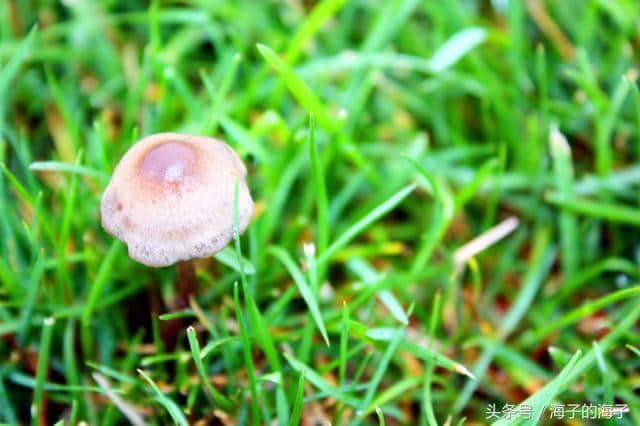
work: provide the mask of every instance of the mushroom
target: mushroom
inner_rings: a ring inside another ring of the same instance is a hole
[[[148,266],[159,267],[177,264],[178,286],[174,309],[187,307],[189,297],[196,291],[195,273],[192,259],[207,257],[223,249],[233,237],[234,198],[236,185],[238,189],[238,229],[241,234],[248,226],[253,210],[253,202],[245,181],[246,169],[236,153],[225,142],[207,137],[172,133],[160,133],[142,138],[126,152],[115,169],[101,200],[101,217],[103,229],[127,244],[130,258]]]
[[[115,169],[101,200],[102,227],[110,234],[123,241],[128,247],[129,256],[140,263],[153,267],[168,266],[180,261],[207,257],[223,249],[233,237],[234,186],[238,184],[238,225],[240,234],[246,229],[253,211],[253,202],[245,182],[246,169],[236,153],[224,142],[206,137],[172,133],[161,133],[146,137],[136,143],[126,152]]]

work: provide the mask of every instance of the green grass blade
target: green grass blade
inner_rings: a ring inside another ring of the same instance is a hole
[[[103,395],[104,391],[102,388],[96,386],[78,385],[79,386],[71,385],[67,385],[58,383],[43,381],[42,386],[42,390],[58,393],[69,393],[71,394],[79,392],[91,392]],[[37,386],[37,378],[32,377],[18,372],[13,372],[8,375],[9,380],[23,387],[30,388],[35,390]],[[123,393],[123,389],[112,389],[113,392],[121,394]]]
[[[174,422],[178,425],[183,426],[188,426],[188,423],[183,413],[180,409],[178,405],[171,399],[166,396],[158,387],[152,379],[142,370],[138,369],[138,372],[151,387],[154,393],[155,398],[158,403],[162,405],[169,414]]]
[[[378,419],[379,425],[381,426],[385,426],[386,423],[385,422],[384,415],[382,411],[379,407],[376,407],[375,409]]]
[[[423,407],[425,418],[430,426],[438,426],[433,407],[432,392],[431,388],[433,375],[434,362],[430,359],[426,361],[423,388]],[[429,325],[429,342],[431,343],[435,338],[435,334],[438,324],[441,312],[440,313],[441,299],[441,291],[438,291],[434,297]]]
[[[630,345],[626,345],[626,347],[639,357],[640,357],[640,349],[637,348]]]
[[[11,401],[10,396],[5,385],[4,372],[0,368],[0,419],[7,422],[7,424],[18,424],[16,412],[13,404]]]
[[[487,31],[482,28],[467,28],[455,34],[437,49],[429,60],[429,67],[435,73],[439,73],[450,67],[466,54],[472,50],[487,39]]]
[[[0,70],[0,137],[3,137],[4,128],[4,119],[5,103],[7,98],[6,94],[9,84],[18,72],[20,67],[25,61],[33,48],[35,37],[38,31],[37,25],[34,25],[25,39],[20,44],[16,52],[12,56],[9,62],[3,66]]]
[[[228,266],[239,273],[242,270],[244,274],[249,275],[255,274],[255,268],[251,261],[244,257],[243,256],[239,262],[235,250],[230,247],[227,247],[222,250],[214,254],[213,257],[218,261]]]
[[[384,280],[384,276],[380,274],[367,262],[363,259],[359,258],[352,258],[347,261],[347,267],[358,275],[358,276],[363,282],[372,286],[375,286]],[[408,317],[397,298],[388,290],[381,290],[376,293],[377,297],[397,320],[404,325],[408,325]]]
[[[293,369],[301,373],[304,372],[305,379],[318,389],[330,396],[331,396],[344,403],[355,407],[359,405],[359,400],[356,398],[338,388],[334,387],[315,371],[310,367],[306,365],[287,353],[283,353],[284,356]]]
[[[437,365],[454,372],[465,375],[470,378],[475,379],[474,375],[463,365],[430,348],[408,340],[403,340],[400,344],[400,349],[410,353],[416,357],[425,361],[432,361]],[[373,329],[369,329],[363,324],[351,319],[349,322],[349,330],[351,335],[360,339],[365,339],[371,342],[387,342],[394,334],[395,329],[383,328]]]
[[[300,422],[302,411],[304,392],[304,385],[305,379],[304,370],[302,370],[299,375],[298,384],[297,384],[295,397],[293,410],[290,417],[289,426],[298,426]]]
[[[550,269],[554,255],[554,251],[550,244],[550,230],[544,227],[536,233],[529,270],[524,278],[521,290],[507,313],[503,318],[497,334],[499,339],[505,339],[515,328],[518,323],[526,313],[534,298],[544,278]],[[481,355],[472,370],[474,375],[481,380],[495,354],[493,347],[488,347]],[[467,403],[472,394],[479,384],[478,380],[467,383],[456,400],[453,409],[454,414],[460,412]]]
[[[400,303],[390,291],[386,290],[381,290],[377,295],[381,302],[387,307],[394,318],[404,325],[408,325],[409,320],[405,312]]]
[[[209,113],[210,120],[205,120],[204,130],[204,134],[210,134],[215,135],[218,125],[219,116],[222,109],[222,102],[232,85],[238,67],[243,57],[238,53],[234,53],[226,66],[225,72],[219,85],[217,91],[213,89],[212,84],[207,76],[201,73],[201,77],[205,85],[211,101],[211,105]]]
[[[549,399],[549,395],[557,395],[586,372],[596,361],[596,356],[593,349],[578,361],[572,369],[569,364],[562,370],[563,377],[558,377],[521,403],[539,407],[544,407]],[[605,354],[609,348],[629,330],[640,316],[640,298],[629,302],[630,311],[605,338],[599,341],[598,345],[602,354]],[[509,425],[503,421],[496,423],[500,426]],[[571,360],[578,359],[579,352]]]
[[[83,348],[86,357],[92,353],[91,346],[93,340],[92,335],[89,329],[94,310],[103,291],[110,278],[112,271],[112,267],[115,260],[124,246],[120,241],[116,239],[112,243],[110,248],[100,265],[96,277],[89,290],[87,300],[82,310],[82,315],[81,319],[83,339]]]
[[[256,303],[248,288],[243,268],[241,247],[239,238],[238,217],[238,186],[236,182],[234,194],[234,216],[233,221],[234,233],[234,237],[237,259],[242,280],[243,292],[245,304],[247,308],[251,325],[253,330],[257,337],[258,341],[262,347],[273,370],[282,375],[279,359],[273,341]]]
[[[553,124],[550,133],[550,150],[553,163],[555,181],[559,192],[563,198],[569,198],[573,192],[572,188],[573,184],[573,168],[571,154],[571,150],[567,141],[563,134],[558,129],[556,124]],[[578,224],[575,217],[571,212],[564,210],[560,212],[559,223],[562,253],[561,257],[564,275],[567,280],[572,278],[576,272],[579,264]]]
[[[29,166],[29,170],[36,171],[49,171],[74,174],[95,178],[102,183],[106,183],[110,177],[98,170],[92,169],[92,168],[75,164],[67,163],[56,161],[37,161],[31,163]]]
[[[627,78],[621,78],[614,91],[607,109],[604,111],[604,116],[601,120],[597,120],[595,140],[596,150],[596,169],[600,175],[608,175],[612,170],[614,154],[611,142],[611,135],[615,126],[615,122],[629,91],[631,85]]]
[[[248,132],[249,131],[239,123],[224,115],[219,115],[219,123],[228,135],[231,140],[236,142],[243,149],[247,151],[258,160],[268,164],[272,162],[271,156],[268,150]]]
[[[608,368],[606,363],[604,354],[603,354],[597,341],[593,341],[593,352],[596,358],[598,367],[602,376],[604,393],[604,397],[603,399],[605,404],[614,404],[614,395],[613,391],[611,373]]]
[[[26,343],[32,323],[33,310],[37,305],[37,301],[43,282],[43,267],[42,252],[36,253],[36,258],[31,268],[29,280],[29,284],[20,315],[18,340]]]
[[[10,183],[20,198],[27,203],[32,206],[34,205],[34,200],[32,196],[28,191],[20,182],[15,176],[7,167],[4,163],[0,163],[0,167],[2,168],[3,172]]]
[[[306,43],[317,33],[321,26],[343,6],[346,0],[323,0],[315,4],[313,8],[295,34],[289,42],[285,55],[285,61],[289,66],[296,62],[301,54]]]
[[[36,370],[36,375],[32,406],[31,407],[31,425],[36,426],[40,424],[42,412],[44,385],[49,367],[48,363],[51,350],[51,343],[55,321],[52,317],[44,318],[42,325],[42,331],[39,350],[38,351],[38,358]]]
[[[577,351],[556,378],[522,403],[522,405],[531,406],[535,421],[539,421],[541,415],[544,413],[545,409],[567,383],[571,372],[581,355],[581,351]],[[511,419],[500,420],[493,423],[493,426],[502,426],[517,425],[523,423],[525,419],[524,416],[516,415]]]
[[[247,373],[249,380],[249,389],[251,396],[251,405],[252,421],[254,425],[260,424],[260,417],[258,389],[255,373],[255,369],[252,358],[251,346],[240,304],[238,284],[237,281],[234,285],[234,305],[236,316],[236,320],[238,323],[242,345],[243,356],[245,365],[247,369]]]
[[[602,274],[614,272],[624,274],[634,278],[638,277],[638,270],[636,265],[625,259],[613,257],[599,260],[595,263],[584,268],[580,271],[571,279],[564,282],[562,286],[553,297],[546,301],[542,311],[549,313],[552,312],[572,295],[579,292],[581,287],[585,285]]]
[[[375,408],[375,405],[369,407],[375,395],[377,388],[387,369],[393,355],[398,348],[405,334],[405,329],[398,329],[393,331],[393,336],[390,341],[388,346],[373,376],[369,382],[367,391],[361,403],[359,417],[364,417]]]
[[[362,414],[362,417],[369,415],[374,411],[378,411],[380,407],[406,394],[416,387],[422,382],[423,378],[419,377],[410,377],[393,384],[376,395],[367,408],[365,408]]]
[[[322,164],[319,157],[315,137],[315,121],[312,113],[309,119],[309,135],[308,139],[309,151],[309,158],[311,166],[312,183],[316,201],[317,225],[317,237],[316,241],[318,254],[322,254],[328,245],[330,234],[328,219],[328,204],[324,173]]]
[[[415,189],[416,184],[411,184],[398,191],[388,199],[375,208],[360,220],[353,224],[330,245],[325,252],[321,254],[317,260],[319,265],[329,261],[333,255],[349,243],[354,238],[371,224],[394,208]]]
[[[226,336],[228,337],[223,337],[210,342],[205,345],[201,352],[201,358],[204,359],[210,354],[219,346],[224,345],[228,343],[237,341],[242,340],[238,337],[234,336]]]
[[[264,352],[271,368],[275,372],[282,373],[280,362],[272,337],[255,301],[246,287],[247,286],[243,286],[243,292],[245,304],[248,312],[251,325],[256,337]]]
[[[454,198],[455,210],[459,210],[477,193],[481,186],[490,176],[499,163],[497,159],[491,159],[481,166],[470,182],[462,188]]]
[[[76,339],[77,320],[69,319],[67,322],[62,342],[63,348],[63,360],[66,379],[66,382],[71,385],[78,386],[80,385],[79,361],[74,346]],[[80,400],[80,393],[72,395],[74,401]]]
[[[326,107],[307,84],[270,48],[262,44],[257,44],[257,49],[263,57],[276,71],[286,86],[299,103],[311,113],[316,116],[321,126],[331,133],[335,133],[339,130],[335,120],[328,112]]]
[[[347,356],[348,342],[349,334],[348,336],[349,324],[349,311],[346,302],[343,301],[342,323],[341,330],[340,340],[339,355],[339,385],[342,386],[344,385],[346,376]]]
[[[565,208],[579,214],[611,222],[628,224],[634,226],[640,226],[640,215],[638,215],[638,208],[607,202],[590,200],[573,195],[567,198],[556,192],[552,192],[545,195],[545,200],[552,204]]]
[[[618,301],[633,297],[640,294],[640,286],[637,286],[613,292],[595,300],[591,300],[584,303],[557,319],[549,321],[536,330],[524,335],[522,339],[522,343],[527,346],[539,341],[551,333],[574,323],[581,319],[593,314]]]
[[[89,367],[99,372],[105,376],[110,377],[120,382],[125,383],[131,386],[135,385],[139,383],[139,379],[133,376],[131,376],[115,370],[107,366],[103,365],[90,361],[86,361],[85,364]]]
[[[287,252],[283,248],[277,247],[270,247],[266,250],[278,259],[285,267],[293,279],[303,299],[307,305],[316,325],[328,347],[330,345],[329,340],[319,307],[317,298],[307,282],[302,272],[299,267]]]
[[[216,405],[228,410],[232,403],[225,397],[214,387],[206,373],[201,354],[200,349],[195,330],[191,325],[187,329],[187,335],[192,355],[194,361],[199,375],[202,382],[205,386],[209,394],[214,400]]]

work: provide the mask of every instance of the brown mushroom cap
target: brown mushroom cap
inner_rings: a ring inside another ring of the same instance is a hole
[[[236,153],[224,142],[207,137],[170,133],[161,133],[146,137],[137,142],[126,152],[115,169],[101,200],[101,215],[103,229],[127,244],[130,257],[143,264],[156,267],[167,266],[179,261],[210,256],[225,247],[233,237],[233,221],[234,187],[238,183],[238,223],[240,233],[246,229],[253,211],[253,202],[245,181],[246,169]]]

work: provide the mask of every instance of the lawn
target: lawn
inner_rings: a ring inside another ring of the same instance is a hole
[[[211,425],[321,425],[640,424],[640,93],[639,89],[640,7],[636,0],[469,0],[459,1],[411,0],[153,0],[1,0],[0,11],[0,423],[42,425],[188,424]],[[175,266],[151,268],[128,257],[127,246],[101,227],[100,199],[119,160],[138,139],[161,131],[201,135],[225,140],[241,157],[255,206],[249,227],[215,255],[196,260],[191,289],[185,287]]]

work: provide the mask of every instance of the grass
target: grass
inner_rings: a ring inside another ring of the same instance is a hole
[[[553,404],[626,404],[630,410],[614,424],[640,425],[639,371],[640,361],[640,195],[640,104],[638,52],[640,10],[634,0],[577,2],[511,1],[326,0],[277,2],[142,1],[26,2],[0,1],[0,418],[0,424],[326,424],[352,425],[533,424],[536,418],[488,418],[487,407],[526,404],[547,423]],[[141,136],[164,131],[201,134],[225,139],[244,159],[256,212],[242,237],[234,214],[234,242],[211,258],[195,261],[198,289],[187,305],[172,310],[177,296],[175,268],[150,269],[130,260],[125,247],[100,228],[99,199],[120,156]],[[178,334],[175,348],[170,345],[172,329]]]

